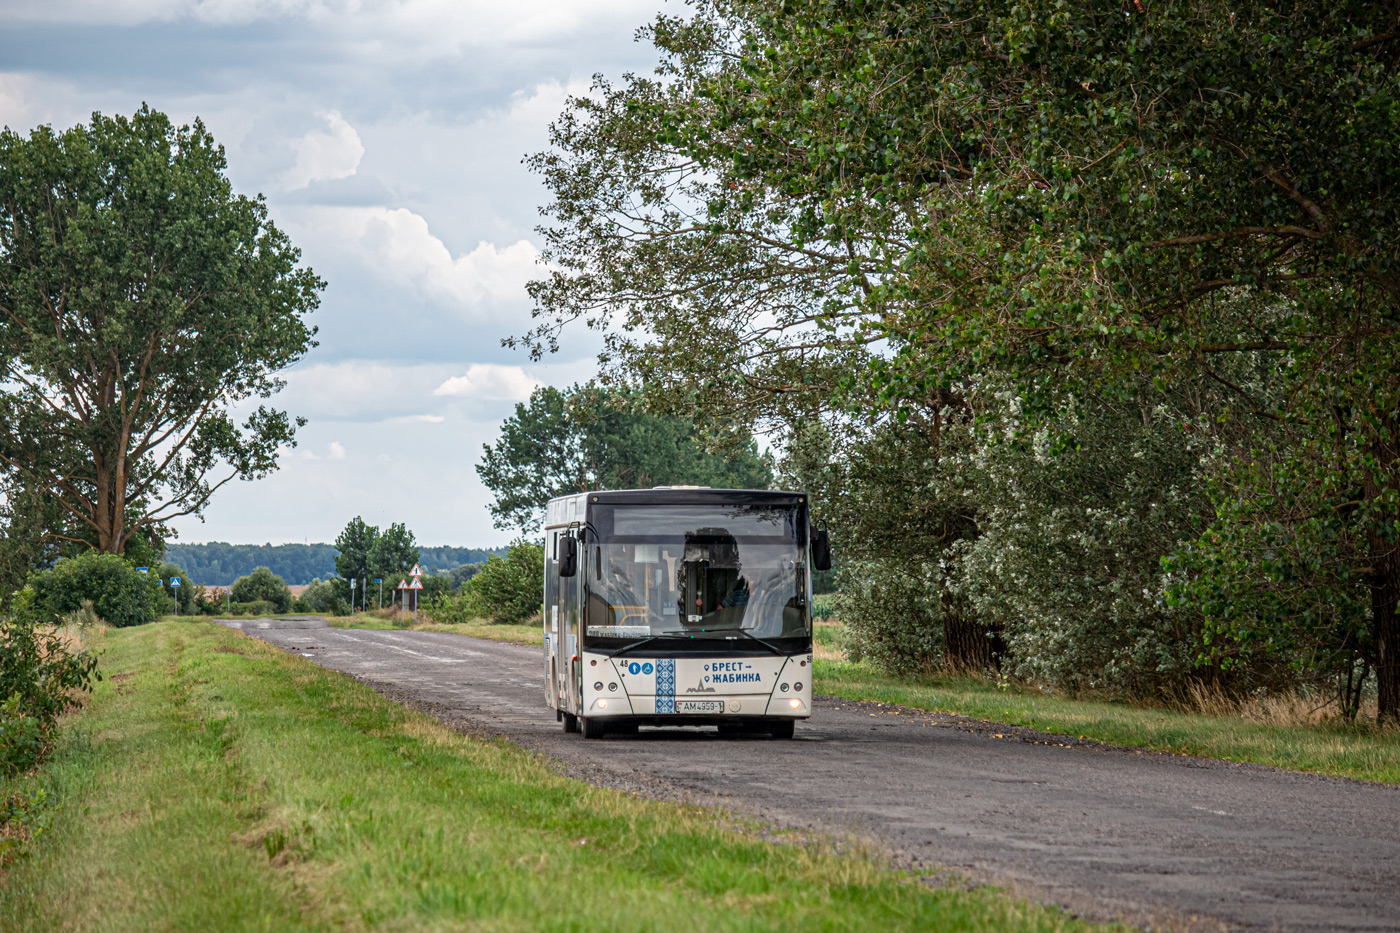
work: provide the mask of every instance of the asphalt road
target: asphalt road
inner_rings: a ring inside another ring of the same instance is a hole
[[[950,717],[823,697],[792,740],[719,737],[713,729],[654,729],[592,741],[564,733],[543,701],[541,650],[441,633],[331,629],[318,619],[224,623],[372,685],[463,729],[500,736],[560,760],[567,771],[599,783],[724,804],[790,826],[817,826],[876,838],[932,875],[943,865],[1103,919],[1119,915],[1155,926],[1297,930],[1400,930],[1400,788],[1286,772],[1255,766],[1110,748]]]

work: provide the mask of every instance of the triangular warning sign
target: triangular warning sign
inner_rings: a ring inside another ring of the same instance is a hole
[[[420,577],[424,575],[421,570],[418,564],[415,564],[410,574],[412,577],[416,578]]]
[[[414,590],[422,589],[422,584],[420,580],[415,578],[408,588]]]
[[[402,579],[396,588],[401,589],[409,588],[406,580]]]

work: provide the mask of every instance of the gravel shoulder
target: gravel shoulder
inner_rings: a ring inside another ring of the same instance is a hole
[[[563,770],[590,781],[665,798],[710,802],[776,823],[872,838],[932,876],[949,868],[1102,918],[1120,915],[1155,926],[1281,930],[1400,930],[1400,788],[1244,764],[1117,748],[1016,727],[880,704],[821,697],[793,741],[720,737],[711,729],[643,729],[640,734],[590,741],[564,733],[544,704],[540,649],[443,633],[330,629],[319,619],[278,619],[222,623],[355,677],[464,731],[503,738],[555,759]]]

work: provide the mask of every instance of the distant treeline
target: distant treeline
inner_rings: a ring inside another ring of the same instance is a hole
[[[266,566],[290,585],[307,585],[314,579],[327,579],[336,575],[334,562],[337,551],[334,545],[322,543],[308,544],[256,545],[213,542],[205,544],[168,544],[166,551],[166,559],[179,565],[195,583],[226,586],[260,566]],[[490,555],[504,555],[506,548],[443,547],[420,547],[420,564],[426,573],[449,570],[463,564],[484,562]]]

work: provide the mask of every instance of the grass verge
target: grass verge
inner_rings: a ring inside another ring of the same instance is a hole
[[[850,699],[876,701],[1037,729],[1043,732],[1079,736],[1118,746],[1144,747],[1160,751],[1261,764],[1294,770],[1400,785],[1400,732],[1368,723],[1279,724],[1252,720],[1241,711],[1230,714],[1189,713],[1127,704],[1055,697],[1013,685],[1003,687],[988,679],[968,676],[893,676],[844,660],[831,648],[839,635],[832,627],[818,627],[813,687],[821,693]]]
[[[467,738],[348,679],[238,633],[207,624],[174,621],[110,633],[102,640],[104,676],[87,710],[75,716],[55,757],[39,774],[0,786],[0,792],[43,783],[61,804],[36,855],[13,866],[0,881],[0,930],[494,929],[646,930],[692,928],[700,917],[708,930],[831,929],[1078,930],[1084,925],[992,890],[929,889],[859,850],[840,852],[812,838],[777,845],[728,827],[710,811],[642,800],[559,777],[535,756],[507,744]]]
[[[963,676],[896,677],[845,660],[840,648],[843,627],[838,623],[819,623],[814,629],[815,644],[814,689],[819,693],[857,700],[869,700],[1023,726],[1050,733],[1079,736],[1113,745],[1152,748],[1159,751],[1262,764],[1289,769],[1400,785],[1400,733],[1365,722],[1350,725],[1334,722],[1315,724],[1257,722],[1239,713],[1190,713],[1118,703],[1056,697],[1012,684],[1004,687],[986,678]],[[538,625],[426,625],[416,627],[525,644],[542,644],[542,634]],[[347,627],[392,628],[380,618],[356,616]]]

